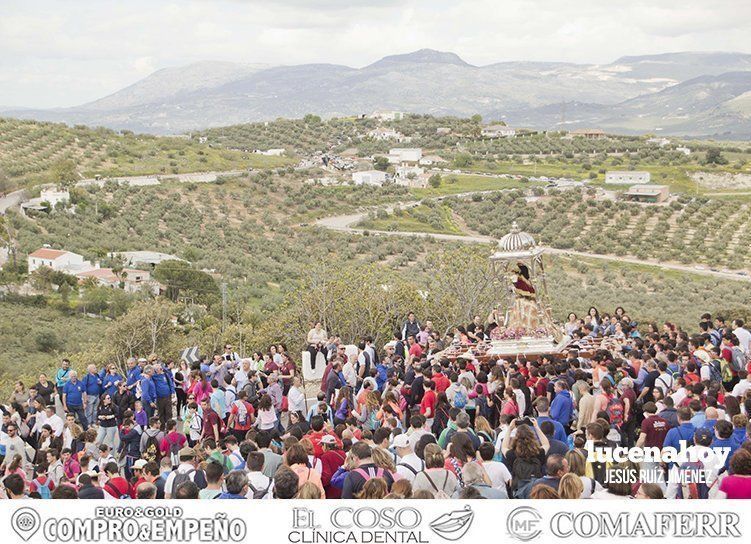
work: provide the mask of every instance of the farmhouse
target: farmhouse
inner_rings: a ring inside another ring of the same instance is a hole
[[[368,136],[376,140],[382,141],[389,140],[393,140],[399,142],[403,142],[411,140],[411,138],[406,137],[402,134],[394,129],[386,128],[381,128],[379,127],[368,132]]]
[[[395,121],[404,119],[406,113],[399,111],[375,111],[368,117],[385,121]]]
[[[651,177],[649,172],[643,171],[607,171],[605,177],[605,184],[646,184],[650,182]]]
[[[355,185],[372,185],[381,186],[386,181],[387,177],[386,172],[375,170],[368,170],[364,171],[352,172],[352,180]]]
[[[27,260],[29,274],[42,267],[47,267],[53,270],[71,274],[94,268],[89,261],[85,261],[82,255],[63,250],[59,250],[43,247],[28,255]]]
[[[143,290],[148,290],[155,294],[159,294],[159,284],[151,280],[150,272],[146,271],[134,269],[123,269],[118,276],[111,268],[96,268],[94,269],[76,274],[80,282],[83,282],[90,278],[94,279],[98,285],[113,288],[118,288],[122,287],[126,292],[133,293]]]
[[[498,124],[486,126],[482,129],[481,134],[483,137],[490,138],[513,137],[516,135],[516,130],[510,127],[503,125]]]
[[[109,254],[110,259],[118,257],[123,259],[124,263],[128,266],[139,266],[150,265],[153,269],[162,262],[170,260],[183,260],[176,256],[152,251],[127,251],[123,252],[113,252]]]
[[[390,164],[408,164],[417,165],[422,158],[422,148],[393,148],[389,150],[388,160]]]
[[[640,202],[657,203],[663,202],[669,198],[669,186],[661,185],[645,184],[647,185],[634,185],[622,194],[628,200]]]
[[[58,203],[70,201],[70,195],[67,189],[61,189],[51,188],[41,189],[40,197],[31,199],[28,201],[21,204],[21,208],[25,211],[28,210],[43,211],[56,208],[55,207]]]
[[[579,137],[589,139],[603,139],[607,137],[606,133],[600,129],[577,129],[570,132],[569,135],[573,137]]]

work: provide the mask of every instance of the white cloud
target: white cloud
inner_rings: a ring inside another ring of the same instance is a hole
[[[402,53],[425,47],[455,52],[473,65],[512,60],[546,60],[605,63],[621,56],[683,50],[720,50],[749,51],[751,30],[751,3],[746,0],[685,0],[679,4],[673,0],[373,0],[177,0],[159,3],[152,0],[100,1],[66,0],[65,4],[54,0],[4,0],[0,22],[0,105],[47,107],[72,105],[92,100],[131,83],[155,69],[207,59],[278,64],[324,62],[363,66],[389,54]]]

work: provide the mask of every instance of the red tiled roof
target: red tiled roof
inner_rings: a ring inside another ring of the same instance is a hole
[[[58,258],[68,253],[67,251],[51,249],[47,248],[41,248],[28,255],[30,257],[53,260]]]

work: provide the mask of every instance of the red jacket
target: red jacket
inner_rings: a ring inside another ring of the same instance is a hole
[[[346,455],[341,449],[325,451],[319,458],[322,465],[322,470],[321,479],[327,499],[337,499],[341,497],[341,490],[330,485],[332,477],[341,466],[343,465]]]

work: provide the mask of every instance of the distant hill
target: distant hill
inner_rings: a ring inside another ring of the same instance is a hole
[[[161,134],[166,134],[280,117],[295,118],[311,112],[326,117],[369,113],[375,110],[392,109],[417,113],[466,116],[479,113],[485,117],[506,119],[509,123],[532,128],[567,128],[594,126],[622,132],[652,132],[660,130],[667,134],[704,135],[723,134],[729,137],[751,133],[748,111],[750,85],[746,75],[751,72],[751,54],[718,52],[686,52],[623,57],[610,64],[600,65],[548,62],[502,62],[475,67],[453,53],[425,49],[406,54],[388,56],[360,69],[332,64],[285,66],[242,65],[222,62],[205,62],[161,70],[108,97],[77,107],[51,110],[15,110],[4,114],[17,117],[87,124]]]

